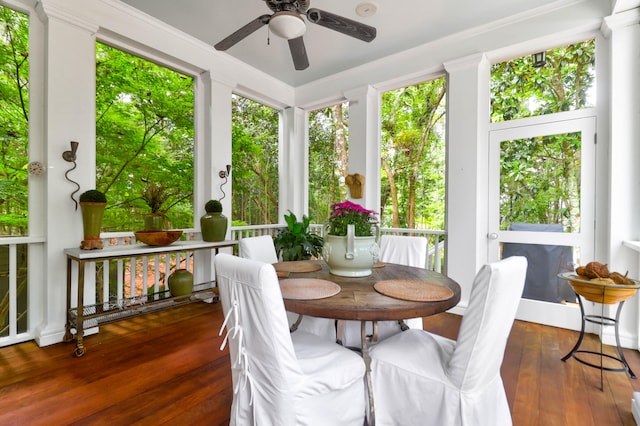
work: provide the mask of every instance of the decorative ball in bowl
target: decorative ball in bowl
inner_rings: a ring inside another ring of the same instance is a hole
[[[182,230],[145,230],[141,231],[135,231],[134,233],[137,241],[144,243],[151,246],[160,246],[169,245],[178,240],[181,236],[183,232]]]

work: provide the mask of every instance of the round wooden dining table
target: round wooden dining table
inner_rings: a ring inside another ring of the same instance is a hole
[[[317,263],[320,269],[315,271],[305,272],[288,272],[287,277],[281,275],[280,279],[312,278],[334,282],[340,286],[340,293],[330,297],[309,300],[284,298],[284,303],[287,311],[293,312],[304,315],[342,320],[377,321],[403,319],[428,316],[446,311],[459,303],[461,292],[459,284],[450,278],[440,273],[424,269],[389,263],[385,263],[373,268],[371,275],[363,277],[346,277],[330,274],[328,265],[323,261],[307,261],[311,263]],[[375,290],[374,285],[379,282],[388,280],[415,280],[438,285],[451,289],[452,296],[444,300],[435,299],[426,301],[404,300],[384,295]]]
[[[296,264],[305,268],[287,267],[296,266],[294,261],[274,265],[280,276],[281,284],[287,279],[294,283],[317,280],[335,283],[340,287],[333,296],[308,299],[303,297],[287,298],[287,294],[283,292],[284,305],[287,311],[303,315],[340,320],[354,320],[361,321],[362,354],[365,364],[369,403],[368,424],[375,425],[375,415],[370,370],[370,359],[368,351],[368,344],[376,341],[376,321],[397,320],[429,316],[446,311],[460,303],[461,289],[458,283],[443,274],[425,269],[389,263],[380,263],[372,269],[372,274],[364,277],[347,277],[330,274],[328,264],[320,260]],[[376,284],[392,282],[401,286],[403,282],[410,284],[421,283],[430,289],[415,298],[420,300],[405,300],[383,294],[375,288]],[[374,335],[366,335],[366,321],[373,322]]]

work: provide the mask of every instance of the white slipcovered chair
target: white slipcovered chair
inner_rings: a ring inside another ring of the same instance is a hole
[[[400,264],[415,267],[425,268],[427,251],[427,239],[423,237],[400,236],[390,235],[382,235],[380,239],[380,249],[379,260],[383,262]],[[407,319],[402,322],[396,321],[380,321],[377,323],[378,327],[378,341],[383,340],[395,334],[400,332],[407,327],[413,329],[423,329],[422,318]],[[361,347],[361,326],[359,321],[345,321],[341,340],[344,345],[350,347]],[[373,331],[372,323],[368,322],[366,325],[367,334],[371,335]]]
[[[414,425],[511,425],[511,416],[500,373],[505,348],[524,286],[527,266],[526,258],[518,256],[483,266],[475,278],[469,303],[461,323],[457,341],[419,330],[409,330],[391,337],[370,349],[376,421],[378,426],[393,425],[409,426]]]
[[[259,261],[272,264],[278,262],[278,257],[274,245],[273,238],[269,235],[264,235],[260,236],[243,238],[239,240],[239,253],[240,257]]]
[[[259,261],[272,264],[278,262],[277,255],[272,237],[268,235],[252,237],[243,238],[239,242],[239,253],[240,257]],[[333,342],[336,340],[336,329],[335,320],[308,316],[304,316],[296,329],[303,330],[324,337]],[[287,312],[287,317],[290,328],[299,318],[298,314]]]
[[[365,367],[362,358],[346,348],[306,332],[289,333],[284,306],[276,273],[273,265],[220,253],[215,259],[216,274],[225,319],[220,334],[226,329],[221,349],[228,344],[232,370],[233,398],[230,419],[231,426],[262,425],[286,426],[303,425],[363,425],[366,410],[364,377]]]

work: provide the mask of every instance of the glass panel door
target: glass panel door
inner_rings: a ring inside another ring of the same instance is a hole
[[[489,229],[488,241],[490,262],[517,254],[527,257],[529,264],[525,288],[518,313],[519,319],[568,328],[575,328],[579,319],[575,295],[566,282],[556,277],[558,273],[572,270],[575,264],[583,264],[593,259],[595,192],[595,118],[582,112],[558,114],[551,116],[511,121],[490,132]]]

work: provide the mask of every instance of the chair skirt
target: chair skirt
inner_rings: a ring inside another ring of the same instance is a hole
[[[451,382],[448,378],[446,368],[455,348],[456,342],[446,338],[418,330],[408,330],[402,333],[397,334],[372,347],[370,352],[372,360],[371,364],[375,406],[376,422],[377,426],[400,425],[404,426],[449,425],[494,425],[512,425],[510,412],[501,377],[498,375],[480,389],[462,391],[459,385]]]

